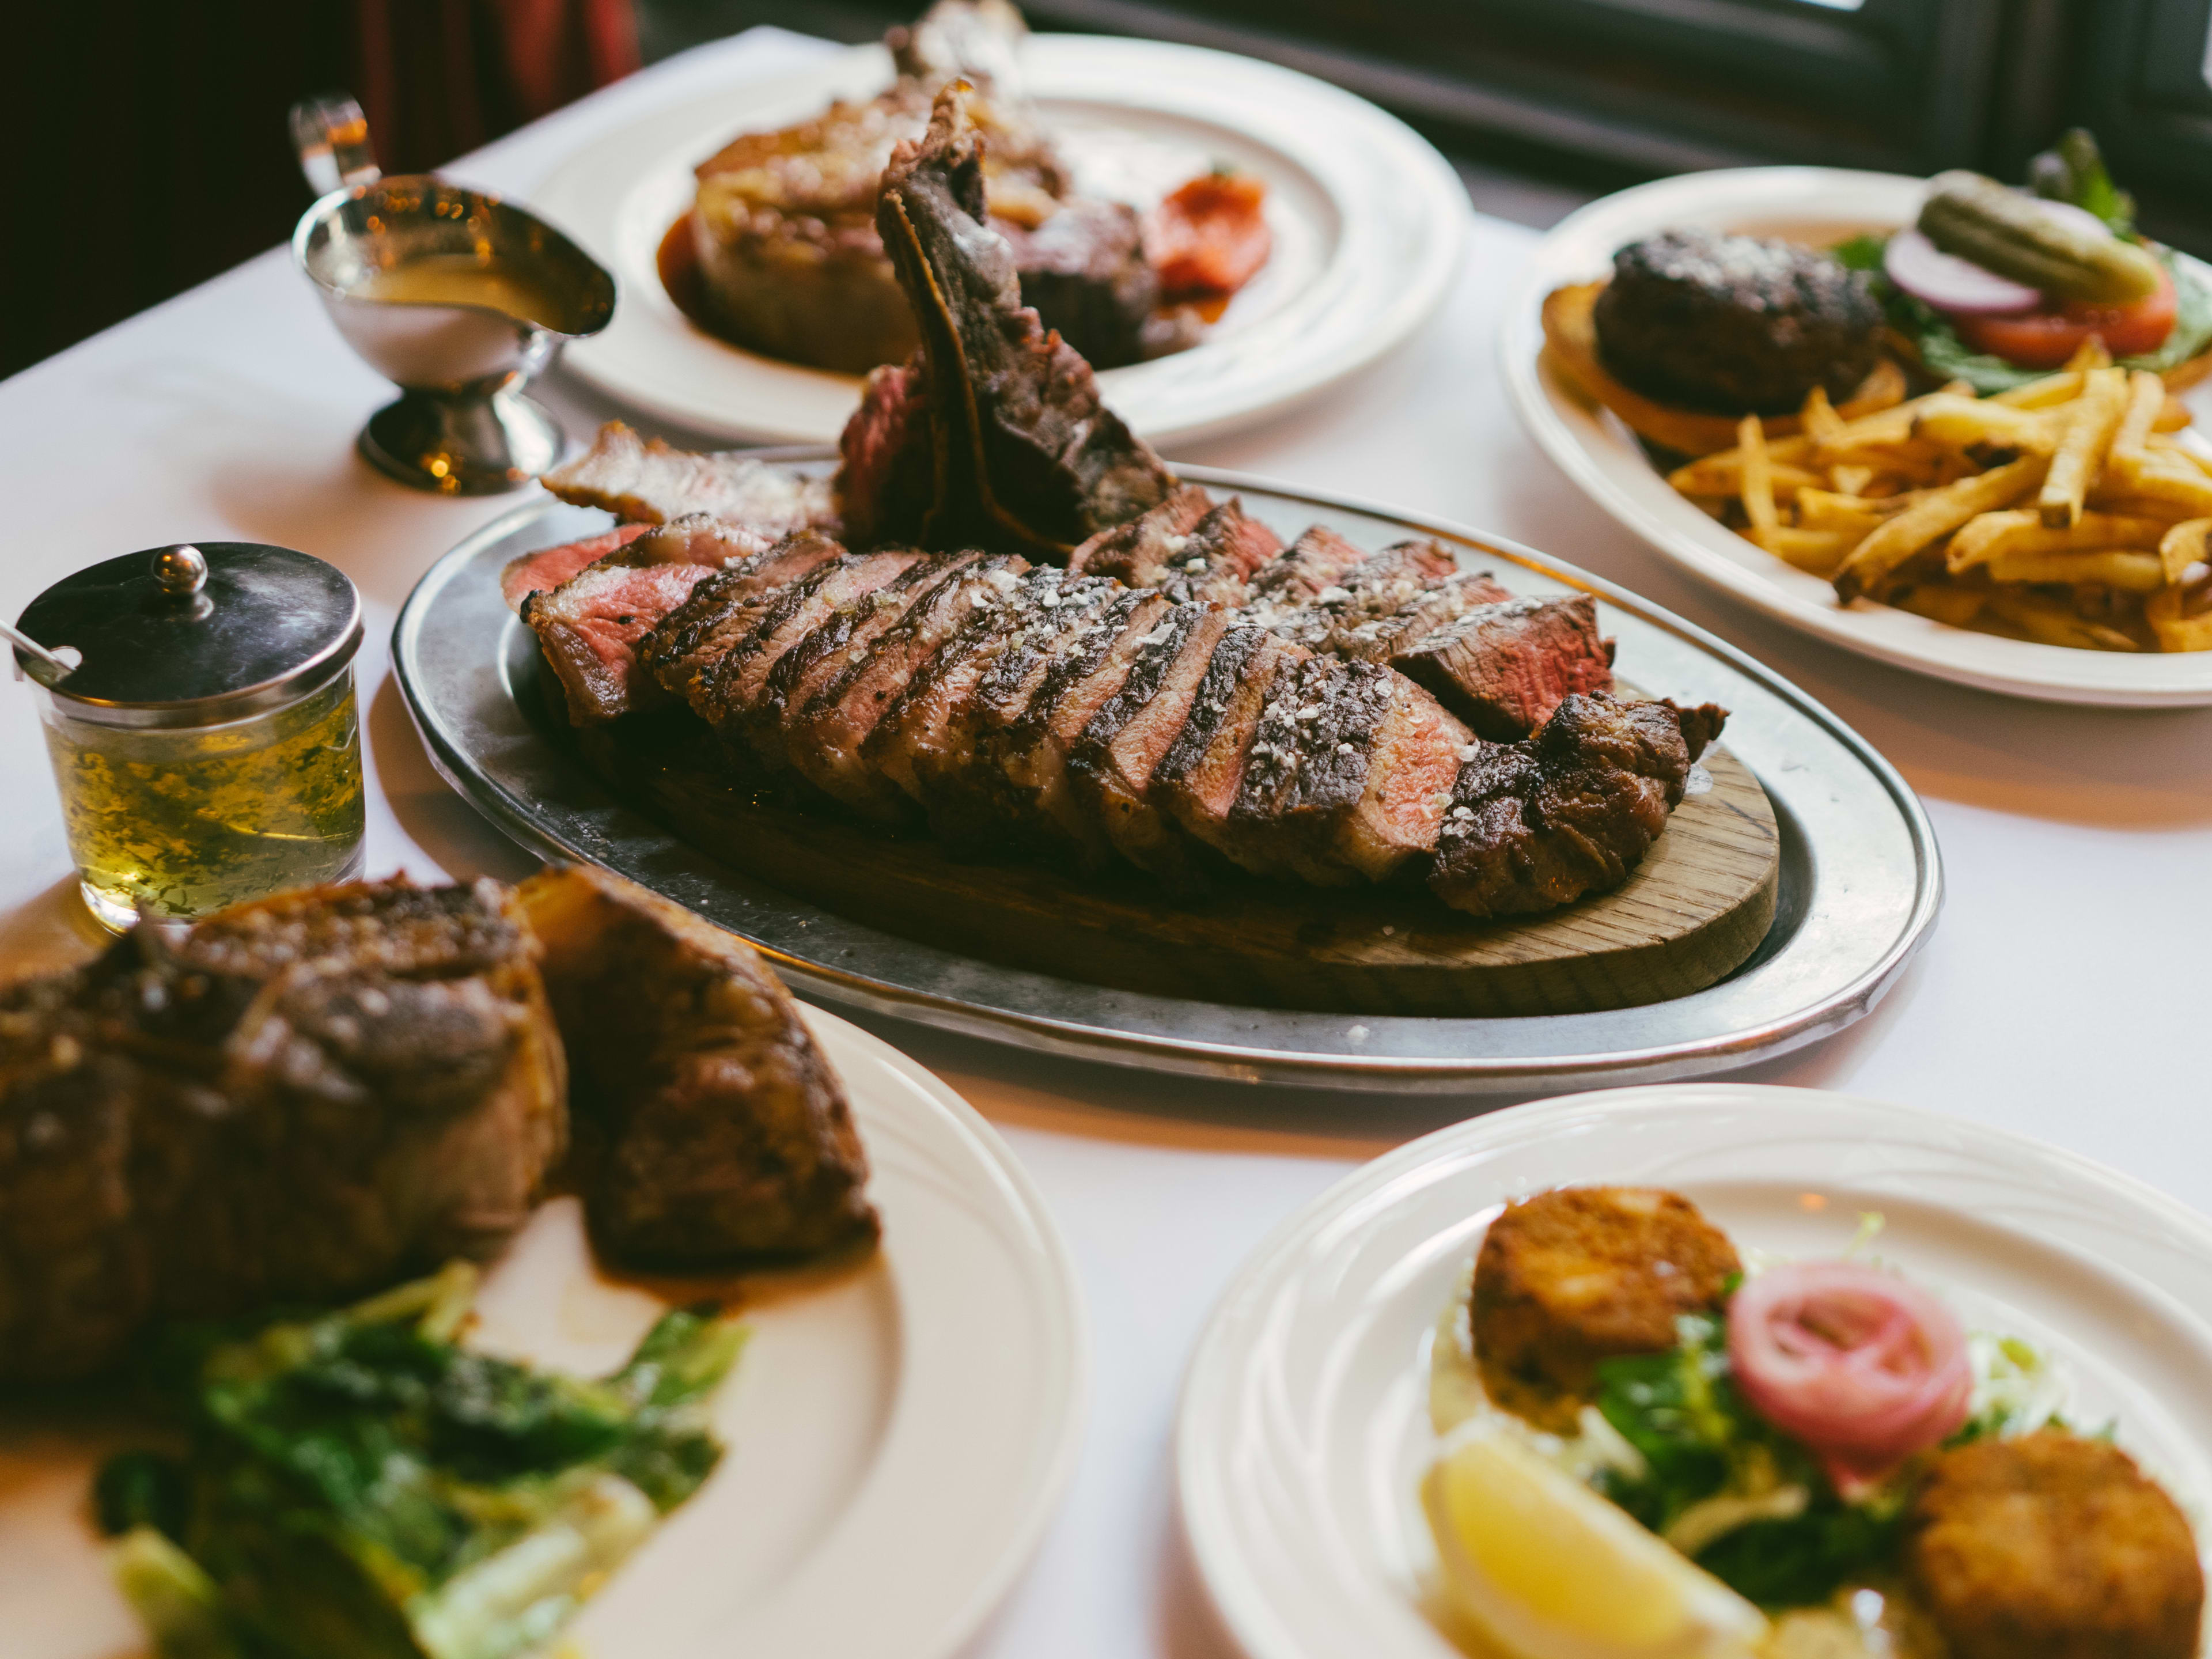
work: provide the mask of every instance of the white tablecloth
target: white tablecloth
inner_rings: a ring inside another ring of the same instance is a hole
[[[1741,1076],[1856,1091],[2006,1126],[2062,1143],[2212,1208],[2212,1083],[2206,982],[2212,950],[2212,713],[2107,714],[2010,702],[1872,665],[1772,626],[1690,584],[1585,503],[1520,433],[1492,362],[1498,309],[1534,234],[1482,220],[1444,313],[1418,343],[1304,408],[1242,435],[1177,451],[1177,459],[1247,469],[1475,525],[1559,554],[1688,616],[1791,677],[1871,738],[1925,799],[1944,848],[1948,901],[1931,943],[1875,1014],[1836,1039]],[[250,539],[307,550],[343,567],[363,591],[371,871],[518,876],[530,865],[434,776],[386,672],[386,641],[397,606],[441,552],[513,501],[428,498],[382,479],[354,457],[354,432],[389,390],[345,349],[279,249],[0,385],[0,434],[13,523],[0,563],[0,614],[12,617],[49,582],[99,557],[182,539]],[[1092,1422],[1077,1484],[1033,1568],[975,1648],[979,1654],[1080,1659],[1228,1652],[1187,1565],[1173,1519],[1170,1426],[1182,1369],[1211,1304],[1238,1263],[1278,1222],[1358,1161],[1470,1109],[1450,1101],[1413,1103],[1160,1081],[883,1026],[1003,1127],[1056,1211],[1084,1277],[1096,1349]],[[30,697],[0,689],[0,969],[10,973],[84,955],[94,939],[81,915]],[[451,175],[520,198],[589,136],[673,100],[832,49],[764,29],[664,63],[454,165]],[[580,436],[613,410],[558,377],[543,391]]]

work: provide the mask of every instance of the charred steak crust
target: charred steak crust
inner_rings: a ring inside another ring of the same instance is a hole
[[[1391,650],[1389,663],[1430,691],[1481,738],[1503,742],[1516,740],[1540,727],[1565,696],[1580,692],[1609,692],[1613,688],[1613,643],[1598,634],[1595,600],[1587,594],[1553,599],[1522,599],[1479,605]]]
[[[1601,692],[1568,696],[1535,737],[1517,743],[1484,746],[1459,770],[1437,843],[1430,886],[1448,904],[1477,916],[1541,912],[1620,885],[1665,828],[1669,812],[1681,801],[1692,764],[1721,731],[1728,712],[1711,703],[1684,710],[1669,702],[1622,702]]]
[[[675,904],[605,872],[572,866],[549,871],[524,884],[518,895],[544,947],[547,988],[568,1041],[579,1113],[598,1133],[586,1199],[594,1240],[616,1260],[641,1267],[680,1268],[806,1257],[873,1243],[879,1222],[864,1192],[868,1166],[842,1085],[807,1033],[787,993],[749,945]]]

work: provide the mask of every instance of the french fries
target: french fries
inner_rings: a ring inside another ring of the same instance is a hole
[[[1829,580],[1840,600],[1877,599],[1942,623],[2073,648],[2123,651],[2212,650],[2212,454],[2176,436],[2190,418],[2157,374],[2119,369],[2094,338],[2061,371],[1986,399],[1956,384],[1913,399],[1839,410],[1817,389],[1786,422],[1747,416],[1736,424],[1735,447],[1699,456],[1669,475],[1669,483],[1713,516],[1795,568]]]

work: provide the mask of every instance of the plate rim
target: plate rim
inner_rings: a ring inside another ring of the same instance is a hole
[[[1882,637],[1869,620],[1910,614],[1825,605],[1790,593],[1775,580],[1781,571],[1763,571],[1704,544],[1691,526],[1667,524],[1614,483],[1568,413],[1589,414],[1540,365],[1540,307],[1547,293],[1566,276],[1551,267],[1559,249],[1595,226],[1680,200],[1681,211],[1702,211],[1755,191],[1923,189],[1926,179],[1878,171],[1786,165],[1717,169],[1650,181],[1601,197],[1560,221],[1538,241],[1502,313],[1494,339],[1500,373],[1522,428],[1587,500],[1670,564],[1766,617],[1827,643],[1894,667],[1997,694],[2076,706],[2151,708],[2191,708],[2212,704],[2212,653],[2113,653],[2083,652],[1956,629],[1919,617],[1930,647]],[[2198,669],[2194,683],[2164,684],[2129,671],[2147,664]],[[1949,636],[1963,636],[1995,659],[1987,666],[1954,660],[1942,648]],[[2097,676],[2063,672],[2094,664],[2111,671]],[[1818,217],[1815,199],[1803,210]]]
[[[1425,198],[1419,217],[1431,230],[1419,261],[1408,264],[1413,281],[1392,285],[1382,323],[1251,402],[1191,419],[1143,424],[1140,434],[1156,444],[1191,442],[1223,435],[1275,416],[1318,395],[1404,344],[1439,311],[1462,265],[1472,228],[1474,210],[1450,163],[1412,127],[1358,94],[1291,67],[1212,47],[1131,37],[1056,31],[1030,35],[1024,47],[1044,54],[1103,49],[1122,57],[1273,80],[1354,116],[1373,141],[1389,147],[1393,163]],[[593,150],[643,132],[672,112],[720,99],[739,100],[746,89],[803,75],[832,80],[882,47],[861,43],[798,68],[748,71],[739,64],[712,87],[694,88],[678,103],[641,113],[570,149],[540,176],[533,191],[564,224],[576,211],[560,199],[565,177],[587,167]],[[602,363],[608,343],[602,340],[562,356],[563,368],[600,393],[690,431],[736,441],[779,443],[820,441],[820,436],[765,417],[714,419],[699,407],[653,392],[630,374]],[[742,117],[715,124],[726,134],[743,129]],[[1332,191],[1331,204],[1342,212],[1344,202]]]
[[[1321,510],[1364,514],[1416,534],[1436,534],[1476,544],[1531,570],[1584,590],[1689,643],[1790,705],[1865,770],[1902,823],[1917,867],[1911,902],[1897,935],[1855,979],[1786,1012],[1724,1035],[1646,1046],[1540,1056],[1350,1054],[1113,1029],[1042,1014],[980,1006],[956,997],[889,986],[763,945],[763,951],[803,994],[882,1015],[1068,1057],[1185,1075],[1422,1093],[1520,1091],[1540,1084],[1586,1088],[1608,1079],[1696,1075],[1778,1056],[1841,1030],[1871,1009],[1908,966],[1941,915],[1944,888],[1940,848],[1924,808],[1896,769],[1865,739],[1809,694],[1717,635],[1613,583],[1524,544],[1445,520],[1421,518],[1358,497],[1307,490],[1243,471],[1187,465],[1180,476],[1228,492],[1247,490]],[[514,839],[547,857],[590,856],[553,838],[507,798],[441,727],[417,651],[420,630],[441,590],[483,550],[560,504],[544,498],[522,503],[465,538],[425,572],[399,611],[390,641],[393,672],[434,766],[451,786]],[[1220,1006],[1249,1032],[1306,1014],[1168,999],[1194,1006]],[[755,451],[761,459],[791,462],[829,460],[835,452],[819,445]]]
[[[1632,1115],[1662,1118],[1671,1113],[1732,1105],[1788,1113],[1850,1111],[1874,1139],[1892,1126],[1942,1124],[2098,1193],[2099,1197],[2147,1212],[2191,1239],[2212,1259],[2212,1218],[2139,1177],[2025,1132],[1926,1108],[1839,1091],[1790,1085],[1689,1080],[1586,1091],[1500,1109],[1434,1130],[1361,1164],[1281,1221],[1245,1257],[1211,1310],[1186,1368],[1176,1403],[1174,1437],[1176,1507],[1195,1572],[1210,1604],[1249,1659],[1314,1659],[1307,1647],[1285,1635],[1243,1552],[1231,1543],[1225,1485],[1206,1457],[1206,1443],[1219,1439],[1218,1401],[1232,1395],[1239,1376],[1230,1346],[1284,1275],[1287,1262],[1347,1212],[1433,1161],[1464,1154],[1492,1138],[1522,1139],[1558,1119],[1570,1122]]]

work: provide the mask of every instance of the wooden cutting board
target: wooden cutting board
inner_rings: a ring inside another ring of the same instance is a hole
[[[1754,776],[1723,747],[1702,762],[1710,786],[1686,798],[1646,857],[1620,889],[1536,917],[1483,921],[1449,909],[1422,889],[1310,889],[1230,872],[1204,900],[1178,904],[1134,870],[1089,878],[1042,863],[960,861],[938,845],[755,798],[701,763],[680,727],[638,722],[614,739],[601,731],[585,738],[585,756],[622,795],[731,868],[855,921],[996,963],[1099,986],[1237,1005],[1352,1013],[1464,1016],[1547,1015],[1599,1011],[1671,1000],[1707,987],[1741,965],[1763,939],[1776,914],[1780,847],[1773,810]]]

